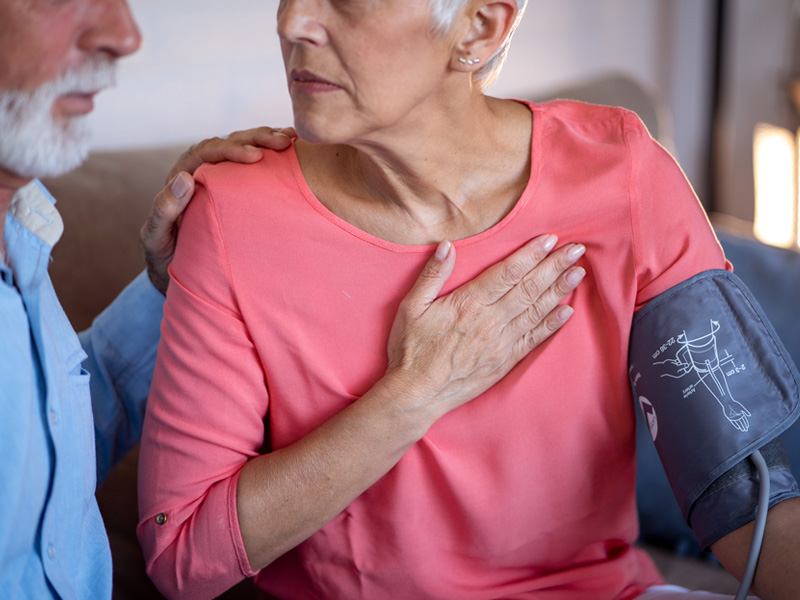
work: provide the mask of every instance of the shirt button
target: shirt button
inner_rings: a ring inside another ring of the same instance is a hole
[[[57,426],[59,424],[59,420],[57,412],[54,410],[50,410],[49,417],[50,417],[50,421],[53,426]]]
[[[163,513],[158,513],[155,518],[155,522],[159,525],[161,525],[165,524],[167,520],[167,516]]]
[[[53,544],[49,544],[47,552],[48,556],[50,559],[54,559],[55,557],[56,552],[55,548]]]

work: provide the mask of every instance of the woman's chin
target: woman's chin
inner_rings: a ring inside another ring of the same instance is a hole
[[[296,123],[294,127],[298,135],[298,139],[310,144],[331,144],[346,143],[331,135],[329,128],[305,127]]]
[[[314,114],[310,115],[306,114],[299,114],[297,110],[294,113],[294,127],[298,135],[299,139],[308,143],[319,144],[347,144],[349,140],[353,139],[351,128],[344,127],[342,118],[328,118],[324,115]]]

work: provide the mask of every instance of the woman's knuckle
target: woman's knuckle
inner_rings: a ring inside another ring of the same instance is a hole
[[[535,302],[540,296],[542,292],[542,284],[534,277],[527,277],[520,282],[520,289],[525,300],[529,303]]]
[[[562,277],[556,283],[553,287],[555,292],[558,297],[563,298],[570,294],[573,290],[574,286],[570,285],[566,278]]]
[[[539,337],[535,331],[531,330],[526,333],[523,340],[523,346],[527,352],[528,351],[533,350],[540,342]]]
[[[543,324],[544,328],[548,335],[553,333],[559,329],[562,325],[563,321],[557,318],[557,317],[554,311],[545,319]]]
[[[440,270],[439,266],[432,262],[428,262],[423,268],[419,276],[424,279],[436,279],[439,275]]]
[[[535,324],[539,324],[545,317],[543,307],[538,303],[533,303],[526,311],[526,316],[529,323]]]
[[[522,266],[516,262],[511,262],[503,265],[500,275],[501,282],[506,285],[514,285],[522,279],[525,274]]]
[[[480,312],[480,303],[471,295],[467,294],[459,297],[456,304],[457,313],[460,319],[470,321],[474,319]]]

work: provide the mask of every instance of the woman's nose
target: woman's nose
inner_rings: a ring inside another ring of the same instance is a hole
[[[85,26],[78,40],[79,48],[88,53],[104,52],[114,57],[118,58],[135,52],[141,46],[141,35],[128,6],[126,0],[95,0],[92,7],[87,13]]]
[[[278,9],[277,21],[279,37],[290,42],[305,42],[317,45],[324,45],[327,41],[327,33],[324,23],[324,18],[327,13],[327,0],[281,0]]]

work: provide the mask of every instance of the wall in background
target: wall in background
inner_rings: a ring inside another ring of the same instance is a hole
[[[726,0],[725,39],[720,113],[717,126],[716,145],[716,180],[718,210],[750,222],[753,217],[753,135],[756,124],[760,122],[795,129],[798,125],[797,114],[790,104],[787,83],[792,72],[800,73],[800,48],[796,46],[797,42],[800,3],[795,0]]]
[[[275,29],[276,0],[129,0],[146,40],[139,54],[122,61],[118,87],[99,96],[93,122],[96,149],[114,149],[190,143],[206,137],[262,124],[280,125],[291,124],[291,112]],[[506,67],[489,93],[502,96],[539,96],[612,71],[631,75],[661,95],[674,113],[675,150],[688,176],[701,195],[705,185],[705,161],[709,115],[710,62],[713,1],[705,0],[532,0],[517,34]]]

